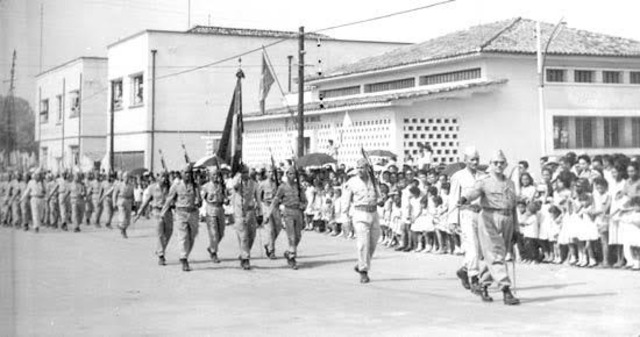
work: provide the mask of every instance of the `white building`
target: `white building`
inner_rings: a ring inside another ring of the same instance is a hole
[[[220,137],[236,81],[235,72],[241,66],[245,74],[243,82],[243,104],[245,112],[259,110],[258,96],[262,59],[261,47],[265,47],[280,84],[273,85],[266,103],[267,108],[281,106],[284,94],[297,76],[298,32],[291,32],[199,26],[186,32],[147,30],[131,36],[108,46],[108,80],[110,84],[110,105],[114,110],[114,163],[116,168],[147,167],[157,171],[160,165],[159,150],[163,150],[166,163],[172,169],[178,168],[185,162],[180,144],[184,143],[193,161],[215,147],[212,140]],[[322,69],[387,51],[406,44],[398,43],[340,40],[317,34],[308,34],[306,40],[306,74],[316,73]],[[153,51],[155,51],[155,86],[153,77]]]
[[[79,167],[85,170],[92,168],[96,162],[101,160],[105,154],[105,142],[107,109],[107,59],[96,57],[80,57],[39,74],[36,79],[37,90],[35,106],[39,109],[35,125],[35,139],[40,145],[40,162],[42,166],[56,172],[63,169]]]
[[[399,155],[400,160],[417,155],[419,143],[433,146],[435,164],[459,161],[461,148],[474,144],[485,157],[497,149],[503,149],[512,163],[527,158],[535,171],[541,155],[562,155],[569,151],[580,153],[640,153],[640,42],[563,27],[550,45],[544,70],[545,82],[541,101],[538,90],[536,22],[518,18],[473,27],[411,46],[404,46],[391,51],[337,67],[308,82],[313,87],[311,103],[305,104],[305,139],[310,152],[324,151],[330,138],[340,146],[337,160],[352,165],[360,155],[360,148],[389,150]],[[266,163],[269,159],[262,149],[291,143],[297,134],[294,120],[286,108],[269,110],[265,115],[255,113],[245,118],[246,160],[256,164]],[[551,24],[542,24],[541,42],[546,42],[553,28]]]

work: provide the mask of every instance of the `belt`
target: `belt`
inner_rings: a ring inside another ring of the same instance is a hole
[[[355,210],[362,211],[366,212],[371,213],[377,212],[377,206],[375,205],[357,205],[353,208],[355,208]]]
[[[31,196],[34,198],[42,199],[45,197],[43,196]]]
[[[191,212],[198,210],[194,207],[176,207],[177,212],[178,211]]]
[[[488,208],[487,208],[482,208],[483,212],[497,213],[506,216],[511,216],[513,215],[513,211],[509,209]]]
[[[208,207],[209,206],[216,207],[222,207],[223,205],[223,203],[221,202],[207,202]]]

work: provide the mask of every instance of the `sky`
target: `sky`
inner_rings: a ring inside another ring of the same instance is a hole
[[[307,32],[432,4],[442,0],[402,0],[398,1],[334,0],[311,1],[291,0],[238,0],[232,1],[210,0],[0,0],[0,95],[5,95],[8,90],[12,51],[17,50],[16,95],[33,102],[35,95],[35,76],[40,72],[81,56],[106,56],[106,45],[145,29],[186,30],[189,26],[207,25],[296,31],[302,25]],[[471,26],[520,16],[556,24],[562,17],[569,27],[640,40],[640,22],[637,18],[640,2],[631,0],[455,0],[442,5],[376,21],[322,32],[336,38],[383,41],[419,42]]]

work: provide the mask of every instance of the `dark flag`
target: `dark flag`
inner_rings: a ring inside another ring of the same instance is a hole
[[[265,102],[271,87],[275,80],[274,77],[266,60],[264,52],[263,51],[262,60],[262,68],[260,86],[259,92],[260,102],[260,110],[261,114],[265,114]]]
[[[242,99],[241,80],[245,77],[241,69],[236,74],[237,80],[224,128],[217,153],[217,157],[222,160],[229,163],[231,167],[231,171],[233,175],[241,170],[242,156],[242,141],[243,127],[242,104]]]

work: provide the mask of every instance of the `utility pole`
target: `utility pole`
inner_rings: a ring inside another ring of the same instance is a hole
[[[304,47],[305,37],[304,30],[304,26],[299,27],[299,33],[298,74],[298,147],[297,149],[298,153],[298,157],[302,157],[304,154],[304,85],[304,56],[305,52]]]
[[[152,68],[151,73],[152,77],[151,79],[152,83],[151,90],[151,116],[150,149],[150,170],[153,174],[154,170],[154,158],[155,148],[155,110],[156,104],[155,100],[156,88],[156,58],[157,50],[151,50],[152,62]]]
[[[39,72],[43,72],[43,24],[44,10],[44,6],[42,2],[40,5],[40,43]]]
[[[15,149],[15,136],[17,135],[17,131],[13,121],[14,105],[14,98],[13,98],[15,86],[15,67],[17,56],[16,50],[14,48],[12,59],[12,64],[10,74],[10,81],[9,90],[6,98],[4,104],[4,110],[7,116],[6,129],[6,143],[5,162],[11,167],[11,154]]]
[[[110,126],[109,135],[109,143],[110,141],[109,148],[109,156],[110,172],[115,172],[114,165],[114,115],[115,111],[114,104],[114,82],[109,83],[111,87],[110,104],[110,119],[109,128]]]
[[[187,29],[190,29],[191,27],[191,0],[187,0],[188,2],[188,14],[187,12],[188,25]]]

